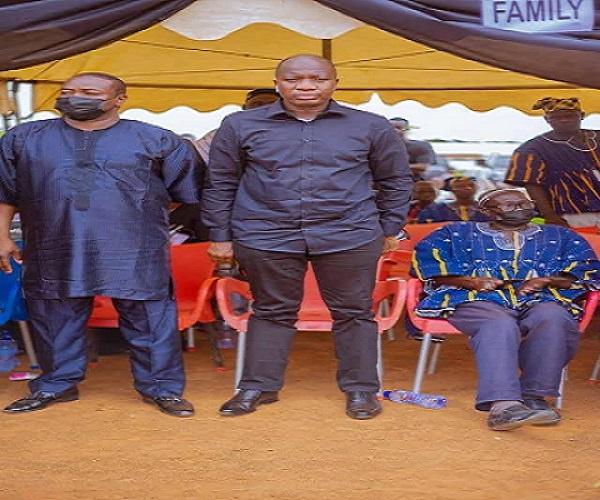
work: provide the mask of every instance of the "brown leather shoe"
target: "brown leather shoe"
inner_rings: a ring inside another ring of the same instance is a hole
[[[24,398],[15,401],[8,406],[4,408],[4,412],[11,413],[21,413],[41,410],[54,403],[74,401],[79,399],[79,395],[77,387],[74,387],[60,393],[55,393],[42,391],[38,391],[29,395]]]
[[[241,390],[232,398],[221,406],[219,413],[225,416],[237,416],[255,412],[257,406],[263,404],[270,404],[279,401],[278,395],[278,391],[264,391],[247,389],[245,390]]]
[[[382,410],[381,404],[377,397],[377,393],[368,391],[348,391],[346,394],[346,414],[351,418],[360,420],[373,418],[380,414]]]
[[[174,396],[169,396],[167,397],[154,398],[144,397],[143,401],[150,404],[155,404],[163,412],[169,415],[177,417],[190,417],[194,415],[195,411],[193,405],[185,399]]]

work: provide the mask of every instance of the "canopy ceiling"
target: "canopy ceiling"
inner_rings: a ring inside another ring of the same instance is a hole
[[[387,104],[411,99],[432,106],[459,101],[474,110],[489,110],[504,104],[528,112],[533,101],[549,95],[580,96],[588,112],[600,112],[600,92],[584,87],[600,86],[600,64],[590,64],[584,72],[588,57],[598,58],[596,51],[600,50],[595,31],[584,40],[582,35],[549,38],[537,35],[540,46],[532,48],[546,58],[556,53],[556,60],[550,59],[538,70],[538,61],[529,50],[529,65],[521,52],[533,35],[519,33],[510,38],[503,32],[491,38],[473,19],[475,2],[468,0],[441,1],[359,0],[256,0],[251,3],[243,0],[200,0],[192,2],[157,2],[161,4],[191,4],[167,20],[102,47],[63,59],[24,68],[0,72],[0,79],[14,79],[36,83],[35,110],[51,109],[60,83],[74,74],[84,71],[101,71],[117,75],[126,81],[130,87],[128,106],[159,112],[184,104],[202,111],[213,110],[227,104],[240,104],[249,89],[272,85],[273,70],[279,60],[297,53],[322,53],[330,56],[338,68],[341,83],[335,98],[350,103],[365,102],[376,91]],[[556,67],[551,72],[565,81],[559,82],[517,73],[464,58],[478,58],[504,67],[533,68],[543,74],[570,52],[571,68]],[[357,17],[391,31],[402,33],[402,37],[358,21]],[[4,63],[14,66],[23,65],[23,55]],[[107,0],[95,0],[86,4],[112,3]],[[70,3],[66,0],[52,0],[53,4]],[[321,4],[343,11],[348,17]],[[40,0],[29,4],[45,4],[48,0]],[[407,38],[427,42],[428,47]],[[435,38],[431,30],[438,26]],[[452,55],[450,49],[464,57]],[[3,54],[0,47],[0,68]],[[596,79],[588,81],[587,74]]]

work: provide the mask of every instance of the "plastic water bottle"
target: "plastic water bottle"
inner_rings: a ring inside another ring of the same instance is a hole
[[[402,403],[408,403],[431,409],[439,409],[447,406],[447,401],[445,397],[438,395],[418,393],[404,390],[392,390],[388,391],[384,391],[383,394],[384,399]]]
[[[6,331],[0,331],[0,371],[5,372],[12,371],[18,364],[17,354],[18,348],[10,333]]]

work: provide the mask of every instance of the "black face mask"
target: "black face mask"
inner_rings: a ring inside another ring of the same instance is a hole
[[[91,120],[99,117],[104,113],[103,106],[106,101],[102,99],[86,98],[73,96],[63,97],[57,99],[54,107],[64,115],[74,120],[83,121]]]
[[[496,212],[496,220],[507,226],[512,226],[517,227],[525,224],[531,221],[536,215],[536,211],[533,209],[523,209],[521,210],[517,210],[500,212]]]

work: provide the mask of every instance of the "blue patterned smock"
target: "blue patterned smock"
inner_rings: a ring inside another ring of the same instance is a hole
[[[448,286],[435,287],[432,281],[427,282],[425,289],[426,297],[419,303],[417,314],[423,317],[447,317],[462,303],[477,300],[491,301],[512,309],[520,310],[535,302],[554,301],[563,305],[577,318],[583,310],[573,302],[587,290],[583,282],[598,279],[600,264],[594,251],[586,240],[573,231],[564,227],[528,225],[525,230],[514,232],[514,238],[507,240],[504,232],[492,229],[487,222],[456,222],[438,229],[420,242],[416,247],[413,256],[413,273],[423,281],[443,276],[491,277],[503,280],[512,280],[505,287],[492,291],[483,292]],[[518,295],[516,291],[523,281],[531,278],[556,276],[566,273],[578,279],[570,289],[546,289],[527,295]]]

